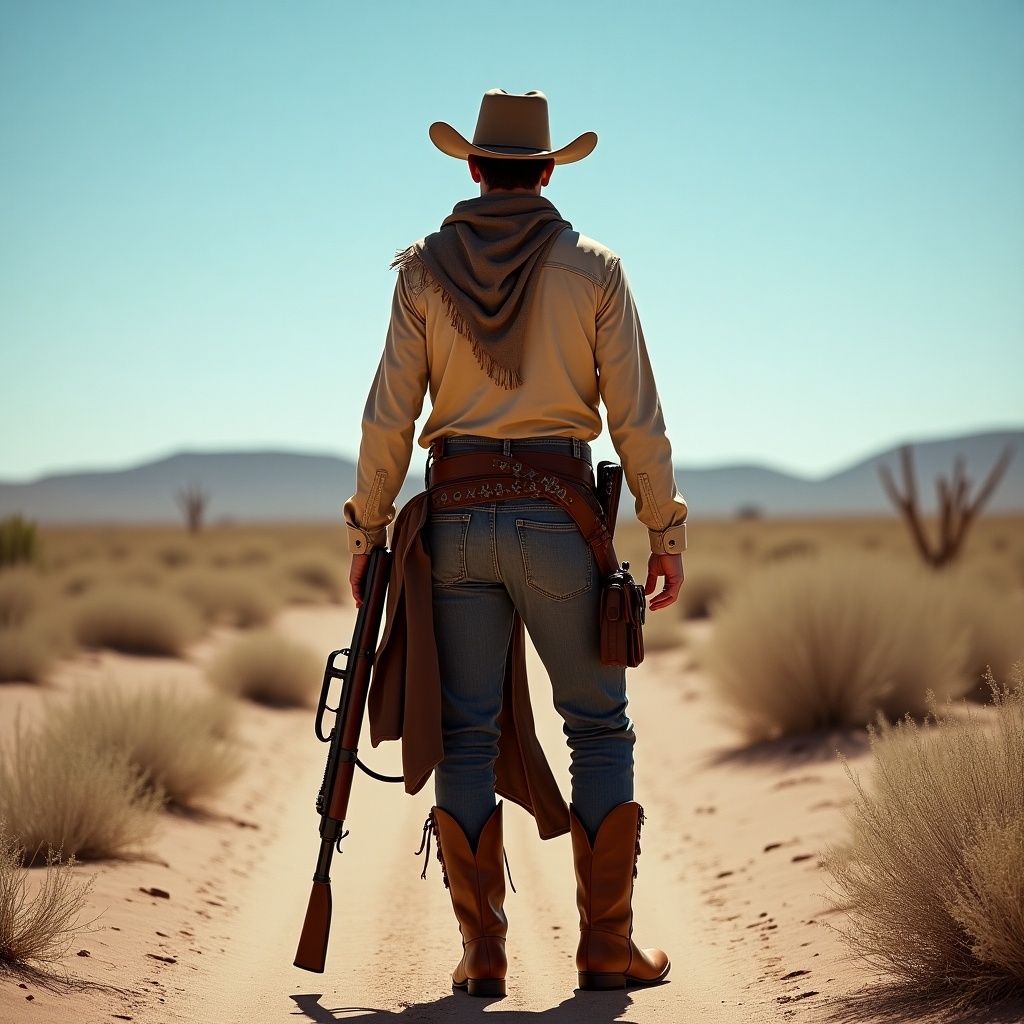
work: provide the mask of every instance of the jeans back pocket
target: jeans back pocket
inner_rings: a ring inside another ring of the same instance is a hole
[[[466,557],[466,541],[471,515],[467,514],[430,514],[427,530],[427,544],[431,559],[431,569],[434,582],[441,585],[454,585],[462,582],[467,578]]]
[[[567,600],[589,591],[591,587],[593,571],[591,550],[575,525],[534,522],[517,518],[516,523],[522,551],[527,584],[538,593],[555,600]]]

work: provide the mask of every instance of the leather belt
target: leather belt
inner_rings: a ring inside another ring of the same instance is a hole
[[[608,576],[618,570],[618,564],[603,512],[594,492],[593,476],[589,464],[581,460],[552,453],[531,453],[528,459],[495,452],[477,452],[442,457],[427,468],[427,480],[432,511],[437,511],[490,502],[534,498],[549,501],[562,507],[569,513],[592,550],[604,575]],[[571,477],[556,470],[569,470]]]
[[[570,456],[547,452],[532,452],[524,458],[518,455],[505,455],[499,452],[473,452],[435,457],[427,469],[426,482],[428,488],[469,478],[495,475],[495,466],[527,465],[537,471],[542,471],[586,486],[593,490],[595,484],[592,467],[586,461]],[[503,475],[508,469],[501,469],[499,474]]]

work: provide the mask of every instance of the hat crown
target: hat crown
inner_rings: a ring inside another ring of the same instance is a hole
[[[551,146],[547,98],[543,92],[531,91],[524,94],[509,94],[503,90],[493,89],[484,94],[473,138],[473,145],[483,148],[496,150],[531,151],[539,153],[551,152]]]

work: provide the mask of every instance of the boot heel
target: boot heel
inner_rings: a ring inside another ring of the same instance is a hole
[[[467,985],[468,994],[472,996],[487,997],[500,997],[506,995],[506,984],[504,979],[477,979],[469,978]]]
[[[626,988],[626,975],[621,973],[584,972],[578,972],[579,986],[580,990],[608,990]]]

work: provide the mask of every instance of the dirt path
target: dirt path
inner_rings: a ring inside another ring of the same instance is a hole
[[[419,879],[421,864],[413,855],[432,799],[426,791],[410,798],[398,788],[356,779],[344,856],[335,860],[333,924],[327,971],[322,977],[298,971],[292,964],[317,848],[316,819],[312,806],[326,750],[314,741],[308,724],[300,739],[301,753],[287,778],[287,799],[271,799],[276,811],[271,842],[260,864],[233,894],[237,910],[230,923],[231,940],[213,972],[195,979],[178,1007],[181,1019],[237,1024],[290,1021],[454,1021],[477,1018],[482,1011],[497,1022],[629,1020],[638,1024],[696,1019],[713,1023],[781,1020],[773,1005],[755,1006],[739,992],[739,968],[722,960],[708,942],[701,922],[706,915],[698,880],[681,871],[674,851],[695,795],[675,787],[686,747],[665,708],[666,697],[682,711],[656,658],[652,668],[635,673],[633,711],[649,751],[639,772],[638,789],[650,812],[635,901],[640,942],[664,944],[675,962],[668,985],[616,993],[575,993],[574,953],[577,931],[571,851],[567,836],[542,844],[528,814],[507,805],[506,841],[517,893],[509,895],[509,996],[501,1001],[479,1000],[452,993],[448,973],[460,955],[459,933],[433,856],[426,881]],[[541,739],[559,765],[567,760],[559,720],[551,709],[544,674],[535,660],[530,666]],[[293,612],[283,626],[324,651],[337,639],[341,620]],[[650,733],[669,731],[673,780],[666,779]],[[362,751],[381,771],[397,770],[396,750]]]

